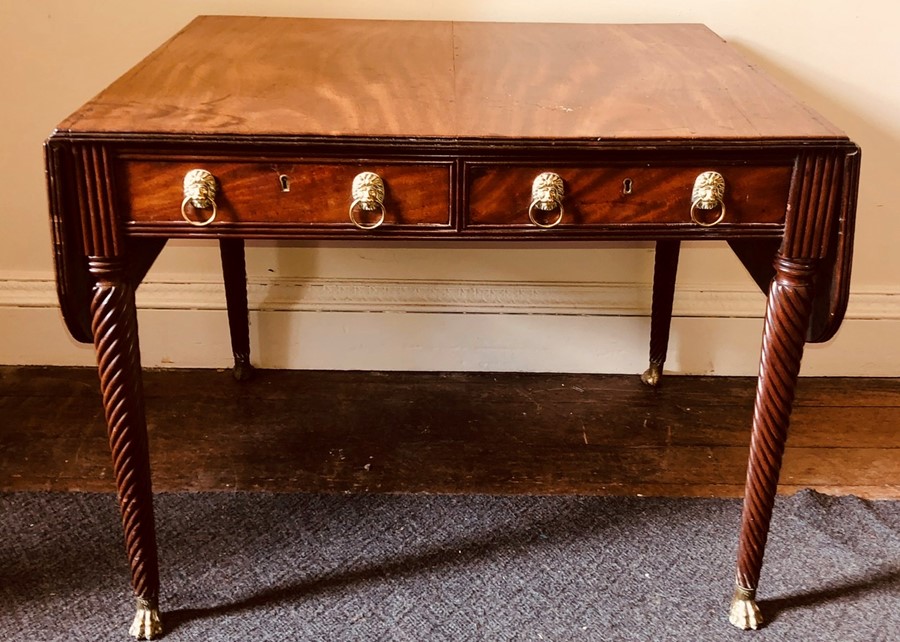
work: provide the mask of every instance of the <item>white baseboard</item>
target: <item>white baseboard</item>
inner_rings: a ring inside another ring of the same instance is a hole
[[[251,279],[249,286],[253,361],[262,367],[344,369],[589,372],[638,372],[646,363],[651,288],[648,284],[610,283],[312,279]],[[756,374],[764,297],[758,290],[711,286],[678,288],[667,368],[685,374]],[[228,367],[230,352],[222,286],[218,283],[172,281],[146,282],[137,292],[144,366]],[[93,365],[92,349],[69,340],[60,321],[53,280],[28,278],[0,278],[0,362],[8,364]],[[900,376],[894,356],[900,348],[900,297],[898,292],[855,292],[845,323],[837,338],[825,346],[809,346],[803,375]]]

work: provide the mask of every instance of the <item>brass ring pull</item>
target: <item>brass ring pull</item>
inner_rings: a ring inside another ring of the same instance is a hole
[[[203,169],[195,169],[186,173],[183,183],[184,198],[181,205],[181,214],[185,221],[194,226],[201,227],[207,226],[215,220],[217,213],[217,206],[215,201],[216,193],[216,179],[211,173]],[[188,216],[187,211],[188,203],[196,210],[205,209],[212,209],[211,214],[207,219],[200,221],[195,220]]]
[[[372,230],[383,224],[386,216],[386,210],[384,205],[385,191],[384,183],[380,176],[373,172],[363,172],[354,177],[351,187],[351,195],[353,199],[349,208],[349,219],[358,228],[364,230]],[[380,215],[374,223],[364,224],[357,219],[354,213],[357,207],[364,211],[373,211],[380,208]]]
[[[720,223],[725,217],[726,209],[724,201],[725,187],[724,177],[720,173],[713,171],[700,173],[695,180],[692,193],[692,202],[690,212],[691,220],[698,225],[705,227],[711,227]],[[706,221],[697,216],[698,211],[710,211],[718,207],[720,211],[717,217],[711,221]]]
[[[191,201],[190,197],[185,197],[181,205],[181,214],[185,221],[194,226],[201,227],[207,226],[215,220],[217,213],[217,207],[215,201],[210,202],[212,211],[210,216],[206,219],[202,221],[197,221],[189,217],[186,210],[187,205]],[[195,209],[207,209],[205,208],[197,208],[195,205]]]
[[[386,213],[385,206],[380,201],[376,201],[376,205],[380,208],[380,216],[375,222],[368,225],[360,222],[355,218],[354,211],[357,206],[364,210],[369,209],[363,206],[367,202],[363,199],[357,198],[351,204],[349,210],[349,216],[352,223],[361,230],[371,230],[377,228],[384,222]]]
[[[693,222],[701,226],[710,227],[717,225],[724,219],[726,210],[724,203],[719,201],[720,209],[719,215],[711,222],[706,222],[697,217],[696,213],[698,209],[705,211],[709,209],[701,206],[701,201],[693,201],[690,212],[691,218]]]
[[[528,216],[531,223],[541,228],[547,229],[555,227],[562,221],[564,213],[563,201],[564,193],[564,186],[562,178],[558,174],[551,172],[545,172],[538,175],[533,181],[531,193],[532,199],[528,209]],[[548,223],[539,222],[534,215],[536,209],[546,212],[559,209],[558,215]]]
[[[537,200],[533,200],[530,205],[528,211],[528,215],[531,222],[538,227],[546,229],[552,228],[558,225],[562,220],[564,213],[564,209],[562,203],[556,203],[559,211],[558,215],[549,223],[542,223],[535,218],[534,213],[534,209],[537,208],[545,211],[545,207],[541,207],[541,203]]]

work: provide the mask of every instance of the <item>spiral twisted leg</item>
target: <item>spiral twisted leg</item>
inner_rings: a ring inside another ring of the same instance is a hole
[[[220,239],[220,253],[223,271],[229,325],[234,361],[233,375],[236,380],[243,381],[250,378],[253,370],[250,361],[248,305],[244,244],[243,239]]]
[[[147,436],[133,288],[124,277],[121,265],[114,260],[94,259],[90,261],[90,270],[97,280],[91,304],[93,336],[97,355],[101,389],[107,424],[128,559],[130,564],[132,584],[137,600],[137,614],[130,633],[139,639],[150,639],[162,633],[158,611],[159,580]]]
[[[761,359],[754,411],[750,451],[739,544],[735,595],[729,620],[740,629],[757,628],[762,622],[755,599],[788,429],[790,415],[811,311],[813,262],[788,259],[778,256],[775,261],[776,275],[770,286],[761,353]]]
[[[656,245],[653,285],[651,320],[650,353],[649,367],[641,376],[642,383],[652,386],[659,384],[667,354],[673,305],[675,284],[681,241],[659,240]]]

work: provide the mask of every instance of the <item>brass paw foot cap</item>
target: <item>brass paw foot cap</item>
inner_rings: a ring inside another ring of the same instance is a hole
[[[737,585],[732,601],[729,616],[729,621],[736,627],[743,630],[756,630],[764,623],[759,609],[755,600],[755,590],[746,589]]]
[[[154,599],[149,600],[141,598],[137,598],[137,609],[135,618],[129,630],[130,635],[139,640],[150,640],[158,637],[162,635],[163,631],[159,615],[158,602]]]
[[[641,380],[643,383],[652,387],[656,387],[659,383],[662,375],[662,365],[651,361],[648,368],[641,376]]]

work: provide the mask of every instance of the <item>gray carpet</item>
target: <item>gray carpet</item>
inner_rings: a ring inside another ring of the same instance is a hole
[[[382,495],[323,495],[238,493],[160,494],[156,504],[162,562],[162,604],[168,640],[460,641],[471,640],[573,641],[592,640],[888,641],[900,639],[900,503],[829,497],[806,492],[778,501],[759,598],[770,623],[763,631],[742,633],[730,626],[725,615],[731,591],[739,502],[722,500],[569,497]],[[133,612],[114,496],[94,494],[0,493],[0,640],[125,640]]]

